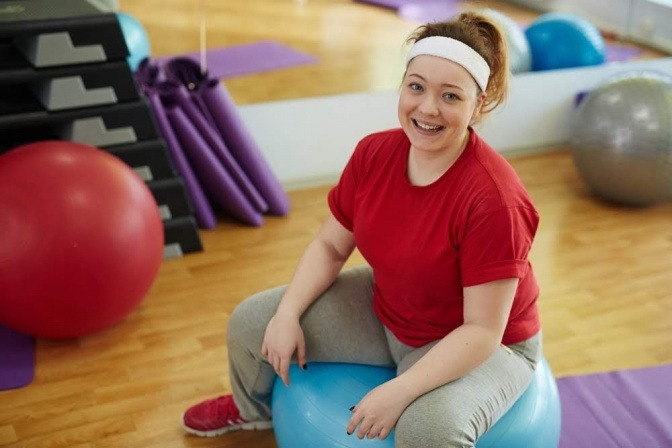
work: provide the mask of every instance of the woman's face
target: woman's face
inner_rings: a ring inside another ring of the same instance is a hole
[[[467,135],[467,127],[480,109],[484,95],[480,91],[475,81],[465,69],[458,64],[443,58],[421,54],[410,61],[403,82],[398,107],[399,120],[414,149],[422,151],[438,152],[460,147]]]

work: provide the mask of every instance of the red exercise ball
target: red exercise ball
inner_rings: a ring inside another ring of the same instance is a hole
[[[141,302],[155,280],[162,259],[164,239],[162,222],[157,205],[149,189],[130,167],[107,152],[87,145],[64,141],[46,141],[18,147],[0,156],[0,323],[19,332],[39,337],[60,339],[84,336],[109,327],[119,322]]]

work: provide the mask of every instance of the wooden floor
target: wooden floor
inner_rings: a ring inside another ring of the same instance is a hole
[[[0,446],[47,448],[275,447],[271,431],[238,433],[218,439],[204,440],[185,436],[179,425],[181,413],[191,404],[229,390],[225,330],[229,314],[240,301],[257,291],[287,282],[300,255],[328,213],[325,199],[328,187],[291,192],[292,210],[286,218],[269,218],[261,228],[248,228],[223,218],[216,230],[201,232],[206,251],[164,263],[153,288],[140,307],[120,325],[90,337],[71,341],[37,341],[36,380],[28,387],[0,393]],[[658,365],[672,362],[672,204],[642,209],[615,208],[591,197],[573,167],[569,151],[562,149],[511,159],[539,209],[542,219],[532,256],[541,287],[540,304],[544,328],[545,354],[557,376]],[[241,103],[354,91],[395,88],[401,73],[387,69],[397,54],[397,45],[414,25],[401,21],[394,14],[342,0],[294,2],[278,0],[217,1],[205,2],[213,11],[209,16],[213,46],[240,43],[257,36],[272,38],[285,35],[284,42],[321,56],[320,64],[232,80],[229,87]],[[179,0],[125,1],[121,7],[146,22],[157,51],[164,54],[197,49],[197,3]],[[275,16],[276,27],[243,19],[248,12],[251,17]],[[364,262],[355,254],[348,265]]]
[[[37,377],[30,387],[0,393],[0,446],[19,447],[129,448],[208,447],[275,447],[271,432],[246,432],[208,441],[184,436],[179,426],[180,415],[189,404],[228,390],[225,330],[228,316],[239,301],[259,290],[287,282],[299,256],[327,214],[326,188],[291,192],[292,210],[288,217],[268,219],[261,228],[255,229],[224,221],[215,230],[201,232],[206,251],[164,263],[156,283],[142,305],[119,326],[88,338],[67,342],[37,341]],[[672,362],[672,277],[672,204],[644,209],[623,209],[603,204],[588,195],[574,168],[567,150],[511,159],[530,192],[543,217],[531,257],[541,286],[540,304],[544,328],[545,354],[557,376],[658,365]],[[355,255],[349,265],[363,262]]]

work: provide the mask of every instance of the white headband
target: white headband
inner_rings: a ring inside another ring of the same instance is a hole
[[[484,93],[487,86],[490,73],[490,69],[487,63],[483,57],[469,46],[462,42],[454,39],[441,36],[431,36],[420,40],[414,43],[407,56],[406,61],[407,66],[414,57],[421,55],[428,55],[440,57],[455,62],[467,70]]]

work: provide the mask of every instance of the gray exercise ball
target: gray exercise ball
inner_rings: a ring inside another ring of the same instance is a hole
[[[482,9],[482,14],[495,22],[503,33],[508,45],[509,55],[509,65],[511,73],[515,73],[530,72],[532,65],[531,50],[523,29],[516,21],[503,13],[493,9]]]
[[[665,202],[672,199],[672,77],[664,73],[646,72],[627,72],[613,77],[586,95],[580,103],[573,119],[571,143],[573,159],[580,175],[594,194],[608,201],[633,206],[644,206]]]

